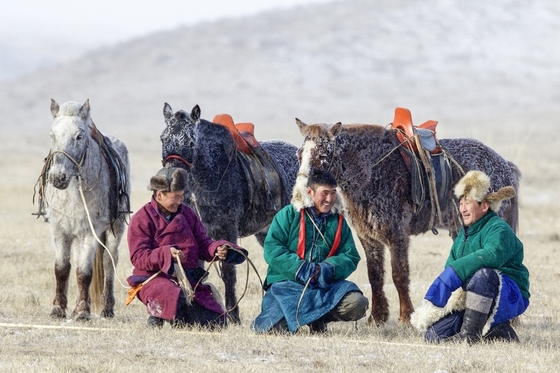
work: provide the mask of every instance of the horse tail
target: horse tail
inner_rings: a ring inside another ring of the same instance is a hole
[[[104,288],[104,273],[103,258],[104,250],[102,246],[99,244],[94,257],[92,268],[92,279],[90,287],[90,301],[91,307],[93,312],[99,312],[101,309],[101,299]]]
[[[506,220],[516,234],[518,232],[519,222],[519,191],[521,176],[521,172],[519,168],[515,164],[510,161],[507,161],[510,167],[512,172],[512,186],[515,190],[515,196],[511,200],[511,205],[509,209],[504,213],[504,219]]]

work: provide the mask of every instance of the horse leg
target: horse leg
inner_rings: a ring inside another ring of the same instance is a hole
[[[71,268],[70,257],[70,252],[71,244],[69,238],[64,235],[53,232],[52,236],[55,249],[55,264],[54,269],[56,282],[55,295],[53,302],[53,307],[50,314],[50,317],[55,318],[66,318],[68,282]]]
[[[262,246],[260,247],[264,247],[264,241],[268,232],[268,226],[266,229],[259,232],[255,233],[255,237],[257,240],[257,242]]]
[[[403,325],[410,326],[410,317],[414,310],[410,297],[409,290],[409,283],[410,285],[408,254],[409,240],[407,235],[404,239],[394,242],[390,246],[391,260],[392,276],[393,282],[398,292],[400,308],[399,320],[399,324]]]
[[[90,301],[89,290],[92,280],[92,273],[93,263],[97,246],[93,237],[88,237],[85,241],[85,243],[77,253],[76,279],[77,279],[78,294],[75,308],[71,316],[77,321],[86,321],[90,320]]]
[[[383,244],[376,240],[359,236],[361,242],[365,252],[368,272],[368,277],[370,282],[372,295],[371,303],[372,305],[370,317],[368,319],[368,324],[373,324],[377,326],[384,324],[388,321],[389,315],[389,311],[388,302],[383,289],[384,281],[384,256],[385,248]]]
[[[101,296],[101,304],[102,308],[101,313],[101,317],[108,318],[114,317],[114,308],[115,304],[114,291],[114,284],[115,268],[118,262],[118,248],[124,229],[124,223],[120,222],[114,222],[114,233],[109,229],[105,232],[106,240],[106,245],[110,252],[103,251],[104,283],[103,292]]]
[[[228,314],[232,322],[239,324],[240,322],[239,309],[236,304],[237,300],[235,292],[236,276],[236,269],[235,265],[228,264],[226,263],[222,263],[222,279],[224,283],[225,287],[225,303]]]

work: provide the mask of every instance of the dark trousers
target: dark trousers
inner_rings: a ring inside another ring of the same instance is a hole
[[[198,325],[211,328],[218,327],[225,327],[227,324],[227,318],[225,314],[220,314],[207,309],[203,307],[193,300],[190,305],[187,304],[186,299],[183,293],[181,293],[178,302],[176,314],[174,322],[174,326]]]

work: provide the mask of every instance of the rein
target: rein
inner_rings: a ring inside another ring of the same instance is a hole
[[[129,288],[129,286],[124,285],[118,275],[116,266],[115,261],[110,251],[103,243],[96,234],[87,205],[82,186],[82,180],[81,175],[78,174],[78,189],[80,193],[88,221],[91,231],[94,237],[99,244],[103,247],[110,257],[111,261],[114,271],[115,276],[123,288]]]
[[[243,299],[246,294],[248,288],[248,284],[250,268],[252,267],[259,280],[262,289],[264,289],[264,285],[262,280],[254,264],[243,251],[229,246],[229,250],[232,250],[242,255],[247,263],[247,269],[246,274],[245,287],[241,295],[234,305],[229,309],[226,310],[226,314],[230,312],[236,308],[241,300]],[[262,294],[264,298],[264,290],[262,290]]]
[[[183,268],[180,264],[180,260],[177,255],[179,271],[181,279],[178,279],[180,286],[182,289],[189,305],[190,305],[196,294],[196,290],[199,285],[208,275],[210,267],[216,264],[217,257],[215,255],[202,276],[201,276],[193,288],[190,285]],[[232,250],[238,253],[244,257],[247,264],[245,287],[242,294],[233,306],[229,310],[224,307],[224,313],[221,315],[226,315],[237,307],[241,300],[243,299],[247,292],[249,279],[250,268],[252,267],[259,280],[262,290],[263,288],[263,282],[254,264],[243,251],[232,247],[228,245],[228,250]],[[221,278],[222,276],[219,269],[217,269],[218,274]],[[208,283],[207,285],[211,286],[214,290],[213,284]],[[263,291],[263,297],[264,295],[264,289]]]
[[[304,214],[302,208],[300,215],[300,229],[298,243],[298,256],[302,259],[304,259],[305,243],[305,221]],[[343,218],[342,214],[339,214],[338,221],[338,225],[336,233],[333,244],[330,251],[327,256],[328,258],[334,255],[340,243],[341,238],[341,234],[343,222]],[[298,324],[298,327],[301,327],[298,316],[301,303],[308,287],[314,276],[311,276],[307,281],[301,294],[296,308],[296,320]],[[314,220],[306,210],[305,212],[324,241],[325,245],[329,246],[324,236],[318,227]]]

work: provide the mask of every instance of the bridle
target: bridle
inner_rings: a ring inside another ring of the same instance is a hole
[[[176,154],[170,154],[172,155],[168,155],[166,158],[162,160],[162,165],[165,166],[165,165],[169,160],[173,159],[177,160],[181,162],[189,168],[191,168],[192,170],[193,165],[189,162],[180,156]]]
[[[222,182],[226,175],[230,165],[235,157],[235,154],[237,151],[236,147],[234,146],[231,153],[228,157],[229,161],[222,174],[216,188],[212,190],[202,188],[200,183],[196,181],[194,177],[191,172],[190,177],[197,186],[200,189],[205,192],[213,193],[217,192],[220,188]],[[162,161],[162,165],[165,167],[166,162],[172,159],[178,160],[187,166],[191,170],[194,168],[192,164],[180,156],[176,154],[171,154]]]

